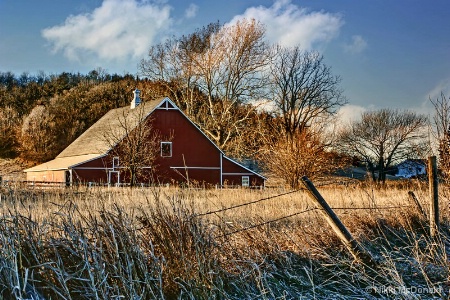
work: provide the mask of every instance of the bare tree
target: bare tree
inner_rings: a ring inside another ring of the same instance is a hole
[[[324,64],[322,56],[315,52],[302,51],[298,46],[291,48],[277,47],[274,51],[274,57],[270,66],[270,92],[275,108],[275,113],[279,121],[264,149],[262,156],[269,171],[283,179],[293,188],[297,188],[302,176],[306,175],[311,178],[315,178],[331,172],[340,167],[335,154],[330,151],[330,140],[325,135],[324,124],[330,123],[337,109],[346,102],[339,87],[340,77],[332,75],[330,67]]]
[[[48,109],[43,105],[36,105],[27,117],[25,117],[22,126],[20,141],[21,147],[20,145],[21,154],[26,158],[40,162],[48,160],[54,156],[55,140],[54,141],[55,131],[53,121]]]
[[[237,117],[234,113],[237,105],[247,103],[251,100],[260,97],[266,82],[262,72],[269,63],[269,56],[268,48],[264,40],[265,29],[262,25],[254,20],[242,20],[231,26],[225,26],[214,36],[212,46],[199,57],[196,68],[203,78],[199,83],[199,88],[207,97],[206,105],[208,118],[203,121],[208,126],[204,129],[220,147],[224,148],[236,132],[238,132],[249,115],[248,113]]]
[[[435,113],[433,118],[435,127],[434,128],[435,138],[438,143],[439,161],[440,169],[445,178],[448,179],[450,176],[450,101],[442,92],[440,97],[435,100],[430,99],[430,101],[433,105],[435,109]]]
[[[141,68],[142,73],[153,80],[167,81],[168,86],[173,87],[173,92],[178,98],[177,102],[187,113],[191,118],[218,146],[225,150],[233,139],[238,136],[255,107],[247,106],[250,110],[246,113],[236,113],[238,106],[260,97],[266,85],[266,77],[262,75],[270,60],[270,55],[267,44],[264,40],[265,30],[262,24],[254,20],[242,20],[233,25],[223,26],[211,25],[191,35],[178,40],[171,40],[164,44],[151,48],[148,59],[142,61]],[[198,98],[199,104],[195,106],[194,97]]]
[[[339,135],[340,145],[340,150],[348,155],[355,156],[364,161],[367,165],[372,175],[373,180],[384,183],[386,178],[386,170],[396,162],[408,158],[418,158],[428,149],[428,145],[425,140],[426,136],[425,128],[427,124],[427,118],[414,112],[385,109],[367,112],[362,113],[361,120],[355,121],[343,128]],[[376,177],[376,167],[378,170],[378,177]]]
[[[274,60],[271,66],[272,98],[282,117],[285,133],[289,136],[297,135],[297,131],[301,132],[306,128],[319,119],[325,119],[336,113],[337,109],[341,106],[346,103],[346,99],[342,96],[342,91],[339,89],[340,77],[332,74],[330,67],[325,65],[323,61],[323,57],[316,52],[302,51],[299,46],[288,48],[277,47]]]
[[[142,74],[149,79],[162,85],[170,95],[158,95],[161,96],[170,96],[176,103],[179,107],[185,111],[187,115],[194,119],[198,113],[196,104],[200,95],[197,82],[201,78],[201,74],[195,73],[195,68],[197,57],[210,48],[213,35],[219,31],[222,26],[218,23],[212,23],[188,35],[180,37],[173,37],[160,44],[151,47],[148,54],[148,58],[141,61],[140,68]]]
[[[102,137],[110,149],[109,156],[111,158],[117,157],[119,160],[120,169],[125,170],[131,187],[135,186],[139,182],[144,180],[148,182],[152,181],[152,175],[156,167],[154,163],[159,152],[161,139],[159,133],[152,128],[152,119],[148,117],[145,103],[143,103],[132,110],[127,107],[115,111],[114,120],[108,129],[104,132]]]
[[[20,119],[17,112],[11,107],[0,107],[0,157],[13,157],[17,154],[18,142],[18,138],[17,129],[20,125],[21,120]]]

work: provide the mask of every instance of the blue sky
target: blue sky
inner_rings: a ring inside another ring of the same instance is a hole
[[[223,1],[201,0],[147,0],[0,0],[0,72],[13,71],[17,76],[24,72],[34,74],[40,71],[50,74],[66,71],[86,73],[100,67],[111,73],[138,73],[137,63],[145,56],[150,45],[158,43],[167,36],[185,34],[212,22],[228,23],[244,17],[257,19],[266,25],[268,41],[289,46],[298,44],[308,50],[316,50],[321,52],[334,74],[342,77],[342,87],[350,104],[342,111],[347,115],[354,115],[365,109],[390,107],[411,109],[426,113],[432,111],[428,98],[436,99],[442,91],[449,97],[450,86],[450,0],[421,1],[415,0],[339,0],[231,0]]]

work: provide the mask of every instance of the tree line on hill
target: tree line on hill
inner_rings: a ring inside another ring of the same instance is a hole
[[[129,99],[130,89],[136,85],[136,80],[131,76],[108,75],[100,70],[95,70],[86,75],[67,73],[66,72],[56,75],[47,75],[42,72],[35,76],[24,73],[18,77],[10,72],[0,72],[0,157],[18,157],[37,162],[43,162],[54,157],[84,131],[110,109],[125,105]]]
[[[370,167],[373,175],[381,166],[382,171],[401,158],[420,154],[423,136],[421,130],[426,124],[426,118],[411,112],[386,109],[380,111],[366,112],[362,119],[337,132],[332,125],[338,109],[347,102],[339,86],[341,79],[335,75],[318,52],[302,50],[301,46],[289,47],[269,44],[266,39],[264,25],[254,20],[242,20],[232,25],[210,24],[190,34],[179,37],[174,36],[150,48],[148,56],[142,59],[139,69],[139,76],[108,74],[106,70],[99,68],[85,75],[69,73],[50,75],[41,72],[36,75],[24,74],[17,76],[9,72],[0,72],[0,157],[20,157],[37,162],[42,162],[53,158],[110,109],[130,105],[132,89],[141,89],[143,102],[166,96],[172,99],[201,130],[229,156],[239,159],[258,159],[267,170],[284,179],[291,187],[298,187],[301,176],[306,175],[312,178],[331,172],[347,163],[349,158],[356,157]],[[380,176],[374,180],[384,181],[386,177]]]

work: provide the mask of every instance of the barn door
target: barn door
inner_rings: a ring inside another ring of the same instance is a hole
[[[118,186],[120,183],[120,175],[119,171],[109,171],[108,176],[108,185],[111,186]]]

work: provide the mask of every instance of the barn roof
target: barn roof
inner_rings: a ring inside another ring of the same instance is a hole
[[[24,170],[24,172],[43,171],[48,171],[63,170],[77,165],[81,163],[86,162],[101,156],[97,154],[89,154],[85,155],[81,155],[77,156],[67,157],[56,158],[50,161],[36,166],[28,169]]]
[[[128,106],[111,110],[108,112],[60,153],[55,159],[28,169],[23,172],[43,171],[48,170],[61,170],[73,167],[81,163],[86,162],[104,155],[114,146],[113,143],[117,143],[126,136],[126,132],[135,127],[152,113],[152,111],[166,98],[145,102],[132,109]]]
[[[112,141],[115,144],[121,140],[126,136],[126,132],[135,127],[142,121],[160,104],[163,99],[162,99],[145,102],[133,109],[128,106],[111,110],[107,113],[81,135],[58,155],[56,159],[60,158],[85,155],[90,155],[94,154],[98,156],[106,153],[113,147]]]

